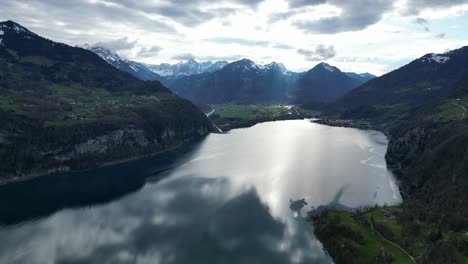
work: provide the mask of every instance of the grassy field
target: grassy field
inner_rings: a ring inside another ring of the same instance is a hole
[[[72,125],[74,124],[92,122],[96,120],[107,121],[117,121],[132,120],[132,113],[129,109],[140,107],[148,107],[157,106],[164,103],[165,100],[172,99],[170,94],[164,93],[155,93],[151,95],[137,95],[130,92],[116,93],[113,94],[107,90],[98,88],[90,90],[83,87],[78,84],[73,84],[69,86],[55,85],[51,85],[47,87],[47,96],[39,96],[33,92],[25,91],[0,91],[0,109],[27,116],[34,119],[43,121],[46,126]]]
[[[359,215],[341,211],[325,211],[321,218],[322,223],[319,229],[328,232],[335,230],[334,239],[337,239],[333,243],[343,247],[356,256],[356,263],[380,263],[380,261],[387,261],[389,263],[414,263],[408,255],[398,247],[387,241],[387,239],[396,244],[401,238],[401,228],[396,222],[395,218],[387,218],[383,216],[383,208],[375,208],[363,214]],[[380,227],[385,226],[391,237],[383,239],[378,235],[376,226]],[[394,207],[385,209],[391,211],[400,209]],[[332,254],[333,256],[333,250],[330,250]]]
[[[352,213],[343,211],[328,210],[323,212],[320,216],[312,219],[315,227],[315,233],[328,251],[334,258],[337,263],[415,263],[412,258],[418,263],[439,263],[438,261],[432,262],[428,259],[423,257],[429,252],[434,251],[440,254],[436,259],[451,259],[453,263],[468,263],[468,250],[462,250],[461,255],[454,252],[453,247],[463,248],[468,242],[468,233],[464,231],[456,232],[443,230],[433,226],[411,223],[402,224],[401,219],[402,207],[377,207],[361,212]]]
[[[217,125],[223,128],[223,130],[228,130],[232,128],[245,127],[251,126],[257,123],[261,122],[278,120],[297,119],[315,116],[319,114],[317,111],[302,108],[295,106],[269,105],[245,105],[224,104],[220,105],[210,105],[214,112],[210,115],[210,119]]]
[[[468,112],[465,110],[468,109],[468,96],[463,97],[455,99],[448,100],[443,103],[438,107],[438,111],[431,115],[427,118],[437,121],[447,121],[460,120],[468,117]],[[465,109],[462,108],[465,107]]]
[[[231,119],[252,120],[264,117],[269,117],[273,116],[278,115],[288,110],[288,108],[283,106],[253,105],[236,105],[225,104],[221,105],[211,105],[212,109],[215,110],[214,114],[219,116],[220,118]]]

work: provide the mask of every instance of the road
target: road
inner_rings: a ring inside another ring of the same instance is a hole
[[[372,232],[376,233],[381,239],[391,244],[399,249],[407,255],[413,262],[413,263],[417,263],[416,262],[413,256],[412,256],[404,249],[398,245],[383,237],[378,231],[374,229],[373,224],[371,220],[369,220],[369,221],[371,228]]]
[[[464,112],[462,114],[462,118],[464,118],[466,114],[467,110],[467,108],[465,106],[461,105],[454,101],[450,100],[447,101],[454,105],[461,108]]]
[[[214,113],[215,111],[215,109],[213,109],[213,110],[205,115],[208,117]]]

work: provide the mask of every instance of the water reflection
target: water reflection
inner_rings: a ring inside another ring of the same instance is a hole
[[[64,194],[56,195],[56,176],[39,178],[34,181],[0,187],[0,196],[9,200],[10,204],[0,203],[10,214],[0,217],[14,223],[16,219],[30,218],[35,214],[34,207],[48,208],[49,217],[0,228],[0,263],[303,263],[330,263],[331,261],[313,235],[311,225],[301,217],[295,218],[291,211],[308,211],[313,207],[333,203],[349,207],[373,204],[398,203],[400,198],[392,176],[385,168],[384,156],[387,139],[380,133],[322,126],[305,121],[285,121],[261,124],[248,129],[235,130],[225,135],[211,135],[201,142],[179,152],[118,166],[113,169],[95,171],[67,178]],[[45,189],[52,194],[45,199],[24,198],[29,205],[13,209],[17,199],[44,195]],[[360,162],[371,157],[371,163]],[[80,193],[79,189],[94,190]],[[78,208],[73,206],[94,205]],[[36,215],[46,216],[42,211]],[[49,208],[45,203],[53,203]]]
[[[15,224],[28,220],[44,217],[64,208],[84,207],[107,203],[138,190],[143,187],[146,181],[156,182],[165,177],[173,168],[181,165],[199,146],[200,142],[195,143],[159,156],[97,169],[84,172],[55,174],[8,185],[0,186],[0,226]]]

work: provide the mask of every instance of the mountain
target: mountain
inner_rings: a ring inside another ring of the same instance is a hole
[[[231,63],[212,73],[205,73],[183,77],[175,81],[169,86],[176,94],[194,101],[208,104],[229,103],[241,103],[245,104],[260,103],[283,102],[286,98],[288,83],[284,76],[286,70],[284,66],[275,62],[262,66],[256,65],[252,60],[245,59]]]
[[[0,121],[0,180],[4,181],[11,177],[17,178],[28,174],[91,168],[104,162],[125,159],[157,152],[185,142],[190,139],[208,133],[212,126],[207,117],[191,103],[176,96],[157,81],[142,81],[127,73],[116,69],[91,51],[54,42],[39,36],[18,24],[11,21],[0,22]]]
[[[463,48],[440,54],[429,54],[417,59],[402,67],[378,78],[373,79],[339,99],[336,105],[340,109],[346,109],[350,116],[359,116],[364,117],[373,115],[390,120],[397,118],[401,118],[406,115],[412,115],[413,112],[425,108],[431,109],[433,105],[439,103],[449,96],[454,92],[454,86],[468,71],[468,46]]]
[[[404,200],[396,220],[401,226],[401,243],[410,254],[416,257],[417,263],[463,263],[468,253],[466,245],[459,243],[466,234],[468,223],[467,195],[468,179],[468,46],[445,53],[439,54],[427,54],[394,71],[369,81],[345,95],[327,109],[330,119],[323,122],[332,125],[343,125],[383,130],[389,138],[388,148],[385,155],[387,166],[395,172],[400,183],[400,189]],[[331,235],[334,245],[338,245]],[[337,246],[337,250],[342,250],[342,246]]]
[[[95,45],[90,45],[86,44],[81,47],[91,51],[98,55],[104,60],[119,70],[127,72],[138,78],[142,80],[156,80],[160,81],[163,79],[159,74],[155,73],[148,68],[143,64],[129,60],[123,59],[117,54],[103,47]]]
[[[323,103],[332,102],[341,96],[345,94],[358,86],[362,83],[363,80],[349,77],[349,74],[344,73],[335,67],[325,63],[320,63],[297,79],[295,86],[295,101],[298,103],[303,103],[318,102]]]
[[[208,73],[216,71],[222,68],[228,64],[228,62],[224,61],[210,62],[212,61],[203,62],[199,63],[193,59],[189,59],[188,61],[175,64],[172,65],[167,63],[156,65],[147,64],[146,66],[152,71],[168,79],[175,79],[180,78],[186,76],[197,74]]]
[[[376,78],[376,76],[369,73],[362,73],[360,74],[352,72],[345,72],[345,74],[349,77],[350,77],[359,81],[360,82],[359,86],[360,85],[372,79]]]

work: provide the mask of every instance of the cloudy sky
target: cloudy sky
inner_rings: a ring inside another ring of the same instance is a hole
[[[249,58],[260,64],[273,61],[282,62],[291,70],[307,70],[323,60],[346,71],[369,72],[380,75],[405,64],[415,58],[431,52],[441,53],[468,44],[468,0],[289,0],[78,0],[1,0],[0,20],[12,20],[47,38],[72,45],[100,43],[124,57],[146,63],[176,62],[190,58],[202,61],[209,60],[226,60],[231,61],[243,58]]]

